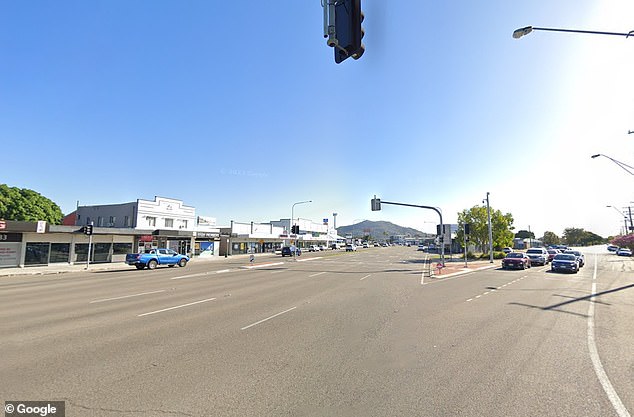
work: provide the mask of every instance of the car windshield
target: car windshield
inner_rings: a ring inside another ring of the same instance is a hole
[[[566,261],[572,260],[572,261],[576,260],[576,256],[573,254],[557,254],[554,258],[554,260],[568,260]]]
[[[523,258],[524,256],[524,254],[515,252],[514,253],[510,253],[505,257],[508,258]]]
[[[531,254],[543,254],[543,251],[540,249],[530,249],[526,251],[528,252],[526,253]]]

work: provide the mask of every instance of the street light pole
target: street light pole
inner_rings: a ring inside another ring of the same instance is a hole
[[[489,193],[488,191],[486,194],[487,213],[488,223],[489,245],[490,259],[490,263],[493,263],[493,252],[492,231],[491,214],[490,210]]]
[[[619,215],[623,216],[624,222],[624,226],[625,226],[624,230],[624,234],[627,234],[627,216],[622,213],[619,209],[614,206],[610,205],[607,205],[606,208],[612,208],[619,213]]]
[[[634,176],[634,172],[630,171],[634,169],[634,167],[631,166],[617,160],[606,155],[602,154],[596,154],[591,156],[592,159],[602,156],[610,160],[616,164],[624,170],[629,174]]]
[[[533,31],[544,31],[559,32],[574,33],[591,34],[606,35],[623,36],[627,38],[634,35],[634,30],[627,33],[614,32],[598,31],[578,30],[572,29],[552,28],[538,27],[528,26],[523,28],[517,29],[513,32],[513,38],[518,39],[529,34]]]
[[[291,222],[291,229],[293,225],[294,227],[294,209],[295,205],[310,203],[312,203],[312,200],[307,200],[309,201],[303,201],[297,202],[292,205],[292,210],[291,219],[290,224]],[[296,258],[295,254],[296,256],[297,245],[295,251],[293,251],[293,257],[294,259]],[[298,238],[296,236],[296,244]],[[290,232],[289,235],[290,237]]]

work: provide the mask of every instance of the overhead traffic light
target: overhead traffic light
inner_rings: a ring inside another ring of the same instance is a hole
[[[335,29],[336,44],[334,49],[335,59],[335,63],[340,63],[349,57],[351,57],[356,60],[362,56],[365,50],[362,40],[364,33],[362,26],[364,16],[361,7],[361,0],[339,0],[335,2],[335,21],[334,25]]]
[[[375,195],[373,199],[371,199],[371,210],[374,211],[380,211],[381,209],[381,200],[377,198]]]

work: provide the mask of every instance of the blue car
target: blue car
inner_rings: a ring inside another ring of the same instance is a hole
[[[560,272],[558,271],[577,273],[579,269],[579,263],[577,257],[573,254],[564,253],[560,253],[555,255],[552,261],[551,266],[551,271],[556,272]]]

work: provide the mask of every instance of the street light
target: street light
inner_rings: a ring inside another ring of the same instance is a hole
[[[307,200],[309,201],[303,201],[297,202],[292,205],[292,209],[291,222],[290,220],[291,225],[291,229],[293,229],[294,223],[294,209],[295,205],[310,203],[312,203],[312,200]],[[294,259],[295,257],[296,249],[293,253]],[[297,241],[297,238],[296,239]]]
[[[489,192],[486,193],[486,199],[482,201],[487,203],[487,207],[488,229],[489,241],[490,263],[493,263],[493,249],[492,232],[491,213],[490,211]]]
[[[517,29],[513,32],[513,38],[518,39],[524,36],[529,34],[533,31],[551,31],[558,32],[577,33],[590,34],[609,35],[629,37],[630,36],[634,36],[634,30],[627,33],[596,31],[578,30],[572,29],[550,28],[528,26],[523,28]]]
[[[624,230],[624,234],[627,234],[627,216],[624,215],[619,209],[614,206],[611,205],[607,205],[606,208],[610,208],[610,207],[617,211],[619,214],[619,215],[623,216],[625,229]]]
[[[596,154],[591,156],[592,159],[602,156],[610,160],[616,164],[624,170],[631,175],[634,175],[634,172],[630,171],[630,170],[634,170],[634,167],[631,166],[617,160],[606,155],[602,154]]]

